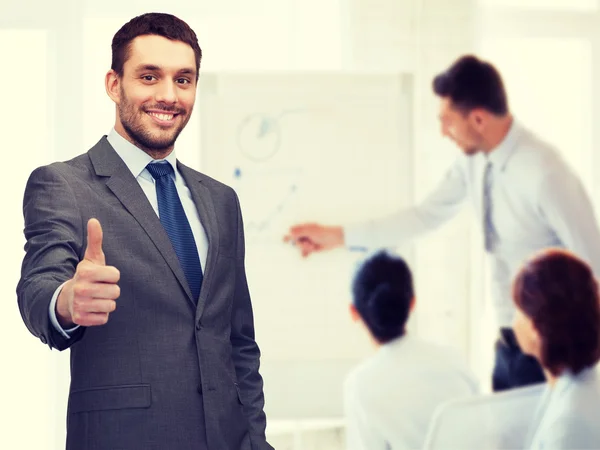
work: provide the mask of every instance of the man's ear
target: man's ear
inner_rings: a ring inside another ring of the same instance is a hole
[[[360,321],[361,319],[360,315],[356,308],[353,304],[350,304],[349,309],[351,317],[354,322]]]
[[[483,109],[479,108],[475,108],[477,109],[472,110],[470,114],[470,119],[471,117],[472,122],[475,126],[480,127],[482,126],[485,120],[485,117],[486,113]]]
[[[121,79],[115,71],[111,69],[107,73],[105,77],[105,88],[108,95],[116,104],[120,104],[120,87]]]
[[[413,295],[413,297],[410,302],[409,306],[409,310],[411,313],[414,309],[416,301],[415,297]]]

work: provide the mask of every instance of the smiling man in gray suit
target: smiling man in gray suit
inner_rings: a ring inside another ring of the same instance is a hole
[[[117,107],[115,128],[86,153],[71,160],[35,169],[29,178],[24,197],[26,252],[17,289],[20,312],[29,330],[50,348],[71,349],[71,377],[67,424],[67,450],[221,450],[273,449],[266,441],[263,384],[259,371],[259,350],[254,337],[253,315],[244,266],[244,234],[239,202],[234,190],[181,164],[175,157],[174,142],[189,120],[195,100],[201,53],[196,36],[186,23],[171,15],[152,13],[133,18],[116,33],[112,43],[112,66],[106,77],[106,91]]]

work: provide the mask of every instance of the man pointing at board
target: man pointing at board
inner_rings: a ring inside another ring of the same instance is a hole
[[[490,259],[493,278],[493,307],[500,328],[492,384],[495,391],[542,382],[545,378],[537,362],[520,351],[512,330],[513,310],[511,298],[511,279],[523,260],[538,250],[549,247],[561,247],[569,249],[590,263],[595,273],[600,273],[600,233],[590,200],[576,174],[563,160],[557,150],[536,136],[516,120],[509,111],[506,95],[501,76],[491,64],[469,55],[462,57],[433,79],[433,89],[440,101],[439,117],[442,134],[455,142],[462,152],[435,189],[419,204],[386,217],[350,226],[330,226],[313,223],[299,224],[291,227],[284,240],[295,242],[303,256],[340,247],[368,247],[373,248],[394,246],[417,237],[440,226],[456,215],[466,200],[471,202],[484,232],[483,246]]]

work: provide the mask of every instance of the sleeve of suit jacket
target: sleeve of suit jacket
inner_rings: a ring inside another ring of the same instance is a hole
[[[59,286],[73,276],[82,253],[84,228],[73,191],[66,180],[60,173],[61,163],[39,168],[32,172],[27,183],[23,203],[25,245],[25,256],[22,264],[20,280],[17,287],[18,302],[21,315],[30,332],[52,348],[64,350],[80,339],[86,327],[81,327],[74,331],[70,339],[66,339],[51,323],[49,315],[49,307],[53,294]]]
[[[236,282],[231,324],[231,339],[233,351],[233,356],[242,402],[249,421],[252,450],[267,450],[272,448],[266,441],[265,433],[266,425],[266,417],[263,410],[264,406],[263,381],[259,371],[260,350],[255,340],[252,306],[245,271],[245,253],[244,230],[240,205],[238,198],[234,191],[238,219],[237,234]]]

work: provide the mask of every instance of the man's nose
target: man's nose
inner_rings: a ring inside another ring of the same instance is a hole
[[[172,104],[177,102],[177,95],[176,86],[171,82],[164,81],[158,85],[157,91],[155,95],[156,101],[165,103]]]

